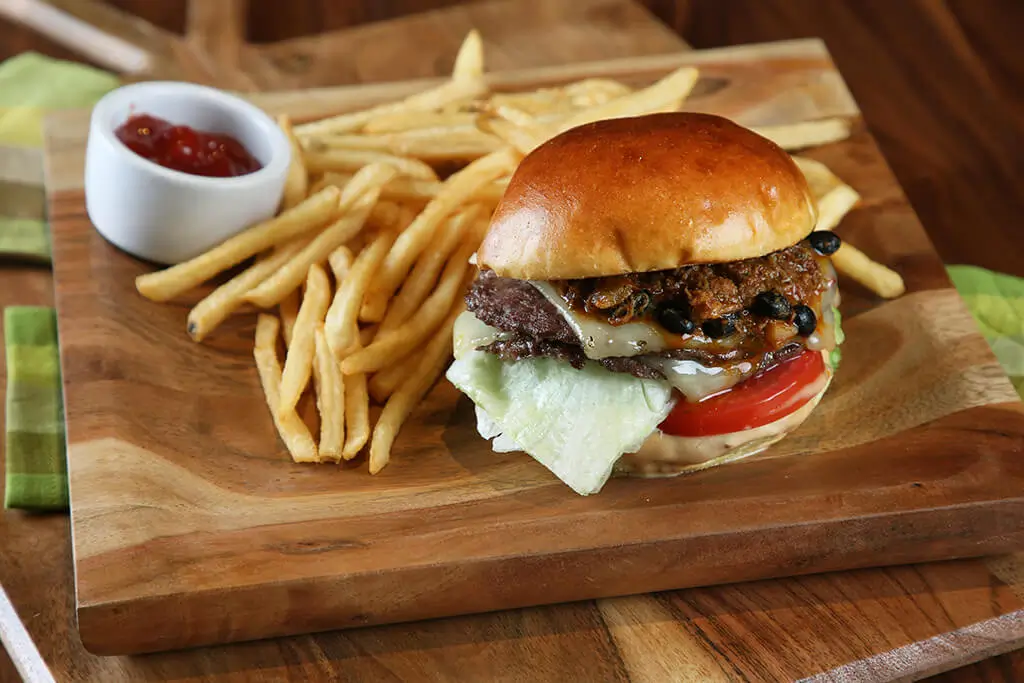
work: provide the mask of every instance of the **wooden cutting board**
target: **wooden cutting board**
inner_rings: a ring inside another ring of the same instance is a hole
[[[86,647],[98,653],[137,652],[769,577],[997,553],[1024,546],[1024,409],[948,280],[940,262],[868,133],[860,125],[851,140],[811,151],[859,191],[865,201],[839,229],[845,238],[905,274],[908,295],[884,304],[851,283],[842,288],[847,337],[838,378],[820,407],[802,429],[758,458],[686,478],[611,481],[600,495],[580,499],[525,455],[494,455],[474,431],[471,404],[443,381],[398,437],[392,464],[375,478],[359,467],[294,466],[277,443],[251,360],[253,318],[242,316],[204,345],[193,344],[183,332],[187,305],[156,306],[134,293],[133,276],[149,268],[103,242],[86,219],[81,185],[87,115],[69,112],[47,126],[47,176],[66,401],[79,629]],[[687,108],[724,114],[751,126],[839,115],[858,119],[857,109],[821,42],[799,41],[494,75],[495,89],[534,87],[601,74],[644,84],[682,64],[698,64],[703,77]],[[257,96],[260,105],[305,117],[362,106],[427,87],[421,82]],[[626,607],[612,617],[624,625],[642,617]],[[996,599],[1017,600],[1005,590]]]

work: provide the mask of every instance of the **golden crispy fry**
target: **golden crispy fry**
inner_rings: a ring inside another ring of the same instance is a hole
[[[285,183],[282,200],[282,209],[288,209],[301,203],[307,195],[308,187],[308,176],[305,166],[301,147],[294,133],[290,117],[286,114],[282,114],[277,117],[278,124],[285,134],[289,141],[291,149],[291,159]]]
[[[697,82],[699,74],[698,69],[691,67],[682,67],[663,78],[651,86],[611,100],[597,106],[585,109],[567,118],[556,130],[563,131],[598,120],[617,118],[678,109],[679,104],[688,96]]]
[[[489,105],[484,108],[485,112],[496,116],[512,123],[518,126],[530,126],[538,121],[535,116],[519,108],[504,104],[497,104],[495,105]]]
[[[328,258],[328,263],[336,282],[340,284],[350,269],[354,260],[354,256],[352,250],[348,247],[343,245],[332,251]]]
[[[365,134],[374,134],[395,133],[426,128],[435,129],[445,129],[450,132],[460,132],[474,128],[476,114],[471,112],[429,112],[414,111],[410,112],[401,112],[379,117],[371,121],[362,129]]]
[[[279,312],[282,330],[282,335],[284,339],[286,348],[290,346],[293,334],[295,324],[298,313],[300,300],[299,291],[295,290],[279,302]]]
[[[338,204],[340,193],[336,187],[327,187],[319,193],[274,218],[249,228],[199,256],[161,271],[138,276],[136,280],[136,289],[146,298],[156,301],[166,301],[206,281],[215,275],[272,246],[286,242],[323,225],[332,218]]]
[[[321,419],[320,426],[319,458],[321,462],[331,461],[338,462],[342,459],[345,433],[345,395],[344,380],[337,362],[330,350],[323,331],[323,326],[319,325],[315,332],[315,361],[313,365],[316,400]]]
[[[381,190],[381,199],[404,203],[425,204],[438,195],[443,185],[441,181],[418,180],[406,177],[396,177]],[[498,179],[482,187],[477,195],[482,203],[494,207],[500,201],[508,185],[510,178],[506,176]],[[352,176],[338,173],[326,173],[320,181],[325,186],[329,184],[340,188],[344,186]]]
[[[345,404],[345,420],[346,436],[341,456],[346,460],[350,460],[358,454],[369,439],[370,435],[369,412],[369,397],[367,387],[367,379],[365,374],[355,374],[344,378]]]
[[[390,304],[380,327],[381,332],[391,331],[405,322],[417,310],[433,288],[448,256],[460,245],[473,223],[478,220],[482,212],[480,205],[476,204],[468,207],[447,221],[432,249],[424,251],[417,260],[415,265]]]
[[[310,149],[317,152],[330,150],[353,151],[361,150],[395,155],[399,157],[415,159],[432,163],[473,159],[480,157],[500,149],[502,141],[496,137],[476,128],[454,131],[444,128],[424,128],[404,132],[376,135],[351,134],[319,137],[310,143]]]
[[[483,79],[461,79],[447,81],[440,85],[425,91],[413,95],[401,101],[388,103],[357,112],[347,113],[298,126],[294,129],[300,137],[304,136],[357,131],[377,117],[403,112],[418,111],[435,111],[449,104],[473,99],[486,93],[487,87]]]
[[[317,447],[309,430],[295,411],[280,415],[278,410],[281,375],[281,369],[276,350],[280,326],[277,318],[267,314],[260,314],[257,321],[254,350],[254,357],[268,407],[274,420],[278,433],[295,462],[318,462]]]
[[[832,255],[832,261],[838,271],[850,277],[883,298],[895,298],[902,295],[906,290],[905,284],[901,276],[891,269],[873,260],[862,252],[851,245],[844,242],[837,252]]]
[[[308,143],[305,153],[305,162],[310,172],[355,172],[370,164],[384,164],[394,167],[401,175],[428,180],[437,180],[437,175],[429,165],[419,160],[372,150],[331,148],[324,143],[322,138],[316,138]]]
[[[363,227],[378,197],[379,190],[373,190],[359,199],[348,213],[344,214],[317,236],[296,255],[276,272],[247,294],[246,300],[263,308],[269,308],[300,286],[311,265],[324,262],[332,251],[358,234]]]
[[[469,281],[468,276],[475,276],[475,269],[471,269],[468,259],[475,249],[475,245],[467,244],[455,252],[445,268],[437,286],[412,317],[396,328],[378,336],[369,347],[354,352],[342,361],[343,374],[367,373],[374,372],[398,360],[421,344],[439,325],[464,291]]]
[[[484,55],[482,39],[479,32],[473,28],[465,37],[457,53],[453,66],[452,77],[453,81],[462,81],[477,82],[483,78],[484,70]]]
[[[549,127],[536,123],[525,125],[517,124],[505,119],[485,114],[478,117],[477,124],[480,129],[495,136],[509,144],[521,154],[525,156],[553,135],[553,131]]]
[[[814,230],[831,230],[835,228],[846,214],[856,205],[860,198],[859,194],[848,185],[842,184],[829,191],[818,200],[818,217]]]
[[[751,128],[757,133],[771,140],[784,149],[789,151],[828,144],[846,139],[850,136],[851,126],[847,120],[839,118],[824,119],[793,124],[762,126]]]
[[[843,184],[837,176],[821,162],[806,157],[792,156],[793,160],[804,175],[814,197],[819,201],[834,189]]]
[[[452,353],[451,337],[455,318],[465,309],[461,302],[452,310],[426,346],[418,360],[414,370],[389,398],[374,428],[369,457],[369,469],[371,474],[376,474],[388,463],[393,443],[402,425],[447,366]]]
[[[563,88],[573,105],[580,108],[596,106],[633,92],[630,87],[618,81],[602,78],[591,78],[569,84]]]
[[[398,287],[419,255],[427,248],[442,221],[464,204],[476,201],[476,195],[483,187],[511,171],[520,158],[513,149],[505,149],[476,160],[447,179],[438,194],[415,219],[411,225],[400,234],[381,266],[372,288],[367,293],[359,318],[369,321],[379,321],[383,319],[388,300]]]
[[[188,314],[187,323],[188,334],[196,341],[201,341],[232,313],[244,303],[246,294],[254,287],[271,275],[302,249],[309,241],[305,238],[301,238],[280,247],[213,291],[197,304]]]
[[[309,381],[312,369],[315,343],[315,331],[322,324],[330,299],[330,283],[324,268],[315,262],[309,267],[306,284],[291,340],[288,344],[281,384],[278,410],[282,414],[294,410]]]
[[[371,279],[375,277],[382,262],[395,237],[395,232],[388,230],[381,230],[372,241],[360,253],[355,260],[348,274],[340,284],[326,316],[325,334],[332,351],[338,359],[342,358],[358,340],[357,327],[358,313]]]

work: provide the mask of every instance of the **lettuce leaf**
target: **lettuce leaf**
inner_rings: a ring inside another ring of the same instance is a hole
[[[666,416],[672,407],[672,388],[666,381],[639,379],[625,373],[613,373],[590,361],[579,371],[562,361],[549,358],[532,358],[506,363],[490,353],[472,350],[453,362],[447,373],[448,380],[471,398],[487,419],[480,422],[481,434],[495,437],[495,450],[522,449],[546,467],[579,494],[587,495],[598,492],[610,476],[615,463],[623,453],[636,451]]]

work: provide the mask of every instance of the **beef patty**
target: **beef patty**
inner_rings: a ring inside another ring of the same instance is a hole
[[[699,348],[677,348],[656,355],[695,360],[709,366],[756,358],[762,368],[805,347],[791,312],[803,304],[820,316],[820,298],[829,281],[809,246],[803,243],[759,258],[728,263],[686,266],[673,270],[553,283],[574,310],[615,325],[638,321],[658,326],[668,308],[693,323],[688,335],[700,341]],[[587,358],[575,333],[552,303],[529,282],[497,276],[493,271],[482,271],[466,296],[467,307],[479,320],[508,334],[505,338],[482,348],[506,360],[543,356],[561,359],[580,369]],[[598,361],[609,370],[629,373],[642,378],[663,378],[662,374],[636,357],[611,357]],[[726,333],[715,339],[701,329],[708,329],[708,322],[725,328]],[[771,293],[775,308],[766,311],[762,293]],[[780,314],[778,306],[789,312],[788,319]]]

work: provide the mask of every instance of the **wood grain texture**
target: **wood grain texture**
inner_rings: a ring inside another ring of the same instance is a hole
[[[90,228],[76,181],[85,142],[69,113],[50,129],[49,189],[68,423],[79,625],[85,646],[102,653],[145,651],[768,577],[994,553],[1024,544],[1024,472],[1015,456],[1024,437],[1024,410],[958,297],[867,133],[816,153],[865,195],[865,205],[842,226],[847,239],[907,274],[908,297],[882,305],[854,287],[844,290],[848,337],[843,368],[821,407],[802,429],[760,458],[687,478],[645,481],[615,480],[598,496],[578,499],[533,461],[518,454],[496,456],[475,433],[469,403],[443,382],[414,414],[396,448],[393,466],[374,479],[357,469],[299,467],[282,458],[249,359],[252,319],[239,319],[207,345],[195,346],[181,331],[185,306],[156,307],[135,295],[132,281],[146,266],[109,246]],[[689,105],[756,125],[856,112],[821,43],[806,41],[621,63],[499,76],[495,87],[532,86],[604,72],[636,83],[651,80],[679,63],[700,63],[703,79]],[[334,110],[409,91],[408,84],[318,93],[309,99]],[[294,106],[295,95],[258,97],[268,110]]]

